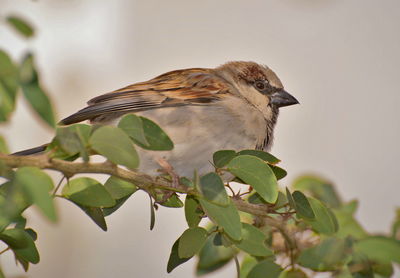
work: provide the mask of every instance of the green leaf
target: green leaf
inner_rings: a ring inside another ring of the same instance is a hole
[[[151,216],[150,223],[150,230],[154,230],[153,229],[155,225],[155,210],[153,200],[151,196],[149,194],[150,200],[150,218]]]
[[[380,275],[377,277],[382,277],[388,278],[393,277],[394,269],[392,263],[379,263],[381,264],[374,263],[372,266],[372,268],[374,273]]]
[[[81,205],[70,200],[72,202],[85,212],[93,221],[94,223],[100,227],[103,231],[107,231],[107,226],[102,209],[97,207],[92,207]]]
[[[38,237],[36,231],[32,230],[34,229],[29,228],[24,230],[26,231],[24,232],[27,232],[31,237],[34,241],[36,241]]]
[[[336,208],[341,205],[341,201],[339,196],[335,189],[331,183],[321,178],[314,176],[302,176],[295,180],[293,184],[293,188],[304,192],[308,192],[312,196],[332,208]]]
[[[66,198],[78,204],[89,207],[111,207],[115,205],[115,201],[101,183],[91,178],[84,177],[71,180],[65,185],[62,191],[62,195]]]
[[[9,93],[4,85],[3,81],[0,79],[0,122],[6,122],[9,118],[9,117],[14,110],[15,108],[15,100],[10,99]]]
[[[127,115],[120,122],[119,127],[123,129],[132,139],[135,143],[137,145],[144,149],[151,150],[161,151],[172,150],[174,146],[173,143],[167,134],[155,123],[149,119],[143,117],[139,117],[143,128],[140,128],[140,122],[134,118],[138,116]],[[138,131],[140,133],[133,134]],[[143,133],[140,132],[143,130]],[[147,143],[146,145],[145,140]]]
[[[292,195],[287,187],[286,188],[286,197],[291,208],[295,210],[296,210],[296,207],[295,202]]]
[[[15,249],[16,248],[25,248],[29,245],[27,237],[27,233],[23,229],[17,228],[12,228],[14,229],[9,229],[5,230],[1,233],[0,234],[0,240],[1,240],[5,243],[11,248]]]
[[[224,206],[230,205],[229,204],[229,199],[223,182],[221,178],[218,174],[212,172],[205,175],[200,178],[199,190],[202,194],[204,198],[208,201],[217,205]]]
[[[269,260],[263,260],[256,264],[249,273],[247,277],[248,278],[266,278],[264,277],[273,278],[278,278],[281,272],[282,272],[282,268],[280,266]]]
[[[240,278],[247,278],[248,275],[252,268],[258,263],[256,258],[246,255],[242,261],[240,269]]]
[[[282,168],[275,165],[269,165],[275,176],[276,176],[277,180],[280,180],[287,176],[287,171]]]
[[[49,98],[39,84],[38,75],[34,64],[33,55],[28,53],[23,60],[20,69],[20,84],[25,97],[28,102],[43,121],[44,120],[50,127],[55,128],[55,119],[54,114]]]
[[[280,162],[280,160],[274,156],[266,152],[258,150],[254,150],[248,149],[250,150],[243,150],[237,153],[237,155],[249,155],[257,157],[265,161],[269,164],[275,165],[276,164]]]
[[[43,213],[45,215],[52,221],[56,221],[57,218],[54,205],[52,196],[48,192],[53,189],[54,186],[51,178],[45,173],[38,168],[34,167],[22,167],[17,170],[15,174],[15,183],[20,185],[24,190],[29,197],[32,202],[38,206]]]
[[[0,153],[6,154],[9,153],[9,148],[8,150],[7,144],[3,136],[0,135]]]
[[[242,223],[242,239],[240,242],[235,244],[238,248],[254,256],[261,256],[259,257],[272,256],[273,252],[265,245],[266,235],[261,231],[257,228],[251,225],[246,223]]]
[[[285,194],[279,191],[278,193],[278,197],[276,203],[275,203],[273,208],[276,209],[282,208],[283,207],[287,205],[288,201],[288,199],[287,199]]]
[[[56,137],[54,138],[50,148],[57,150],[56,146],[62,149],[62,151],[66,153],[66,155],[62,154],[61,157],[57,154],[52,156],[59,158],[65,158],[73,156],[79,154],[86,162],[90,160],[86,149],[89,143],[89,139],[91,131],[91,126],[83,124],[75,124],[70,126],[62,127],[58,127],[56,131]]]
[[[162,206],[172,208],[180,208],[184,206],[183,202],[181,201],[176,193],[172,194],[167,200],[162,203],[158,203]]]
[[[333,210],[338,222],[339,230],[338,228],[337,236],[343,238],[350,236],[355,239],[359,239],[364,238],[368,235],[367,233],[355,218],[354,215],[356,203],[351,201],[349,204],[341,206],[341,207]]]
[[[195,186],[194,182],[189,179],[185,177],[180,177],[179,179],[179,183],[185,186],[190,188],[194,188]]]
[[[307,276],[304,272],[299,269],[292,269],[282,272],[279,278],[307,278]]]
[[[324,240],[319,244],[313,247],[303,250],[300,255],[298,259],[298,263],[302,266],[311,269],[315,271],[332,271],[337,270],[339,264],[343,264],[347,260],[346,251],[346,245],[344,240],[332,237],[331,237]]]
[[[204,246],[202,245],[204,245],[208,235],[207,231],[204,228],[200,227],[196,227],[194,228],[190,228],[184,231],[179,240],[178,255],[181,258],[190,258],[200,251],[199,250]]]
[[[132,194],[137,191],[137,187],[134,184],[113,176],[112,176],[105,182],[104,186],[106,189],[110,194],[113,199],[120,199],[127,196]]]
[[[6,52],[0,50],[0,122],[7,121],[10,115],[15,109],[15,102],[17,93],[18,81],[18,71],[16,67],[11,59]]]
[[[254,204],[266,204],[267,202],[263,199],[261,197],[258,193],[254,192],[256,193],[251,194],[248,198],[248,202]]]
[[[307,198],[304,194],[299,191],[295,191],[292,195],[295,205],[296,213],[298,217],[311,220],[315,219],[315,215]]]
[[[232,248],[228,248],[223,246],[216,246],[213,244],[215,235],[214,233],[213,235],[209,236],[199,254],[199,259],[197,263],[196,270],[196,275],[203,275],[211,272],[216,270],[220,268],[226,264],[236,255],[236,251]]]
[[[14,16],[8,16],[7,18],[7,22],[17,31],[25,37],[28,38],[32,37],[34,34],[34,30],[27,21],[26,21],[20,17]]]
[[[338,228],[338,223],[336,218],[332,211],[325,206],[319,201],[313,198],[308,198],[310,204],[313,211],[315,215],[315,219],[311,220],[307,219],[305,221],[311,225],[314,231],[318,233],[324,234],[331,235],[337,232],[339,227]]]
[[[31,263],[36,264],[40,261],[40,257],[33,239],[32,238],[27,232],[22,230],[23,232],[20,233],[20,236],[23,236],[26,244],[26,246],[22,248],[12,248],[16,256],[17,257],[21,258],[26,261]]]
[[[129,198],[132,194],[130,195],[128,195],[120,199],[117,199],[116,201],[116,205],[115,205],[111,207],[104,208],[102,209],[103,211],[104,216],[108,216],[110,215],[120,208]]]
[[[248,155],[242,155],[236,157],[229,162],[227,166],[229,172],[230,172],[248,184],[252,186],[261,197],[266,201],[270,203],[275,203],[277,199],[278,195],[278,186],[276,178],[274,174],[268,164],[262,160],[260,158]]]
[[[221,168],[225,166],[237,155],[235,151],[233,150],[222,150],[215,152],[213,155],[213,163],[216,168]]]
[[[204,214],[200,207],[200,204],[197,199],[196,200],[193,196],[187,195],[186,196],[184,208],[185,210],[185,216],[188,226],[191,228],[197,227],[201,220]]]
[[[391,235],[393,238],[400,239],[400,208],[397,208],[396,210],[395,219],[393,221],[391,231]]]
[[[33,204],[27,195],[22,185],[11,182],[6,182],[0,185],[0,231],[4,230],[11,222],[18,221],[22,212],[28,207]]]
[[[354,244],[355,251],[361,253],[365,255],[370,259],[382,263],[387,263],[394,262],[400,264],[400,241],[395,239],[381,236],[373,236],[360,240]]]
[[[150,145],[146,138],[144,130],[142,121],[140,117],[135,115],[136,114],[129,114],[127,115],[126,115],[119,121],[118,126],[120,128],[131,137],[134,141],[146,146]]]
[[[110,126],[103,126],[94,131],[89,141],[92,148],[100,154],[104,156],[115,164],[119,164],[127,167],[131,169],[136,169],[139,165],[139,158],[137,153],[131,141],[127,135],[120,129],[116,127]]]
[[[35,111],[50,127],[55,128],[55,123],[54,114],[49,100],[47,96],[44,91],[40,88],[38,84],[31,84],[27,85],[22,85],[22,90],[25,97]]]
[[[180,238],[178,238],[173,245],[171,251],[170,256],[168,262],[167,268],[167,272],[169,273],[178,266],[191,259],[189,258],[180,258],[178,254],[178,252],[179,242]]]
[[[227,207],[224,207],[213,204],[205,200],[199,199],[200,203],[209,218],[219,226],[224,229],[224,232],[228,235],[234,240],[241,240],[241,233],[242,223],[241,225],[239,214],[237,209],[231,201]]]

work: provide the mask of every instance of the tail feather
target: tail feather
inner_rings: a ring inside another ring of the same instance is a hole
[[[49,144],[46,144],[36,147],[25,150],[19,151],[12,154],[12,155],[17,156],[23,156],[39,154],[45,151],[48,145]]]

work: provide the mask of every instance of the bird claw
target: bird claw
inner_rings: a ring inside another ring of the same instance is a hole
[[[169,164],[165,159],[161,158],[158,158],[156,159],[157,163],[161,166],[161,171],[167,174],[171,177],[172,182],[172,186],[175,188],[178,188],[180,183],[179,182],[179,178],[178,174],[176,174],[171,164]]]

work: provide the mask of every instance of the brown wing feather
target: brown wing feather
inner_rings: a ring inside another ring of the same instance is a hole
[[[179,70],[166,73],[159,76],[146,82],[136,83],[112,92],[101,95],[90,100],[87,107],[68,117],[62,120],[59,124],[70,124],[86,120],[92,120],[112,113],[120,115],[126,113],[158,108],[185,105],[200,105],[217,101],[220,99],[221,94],[225,93],[229,90],[229,86],[225,80],[213,74],[210,69],[196,69]]]

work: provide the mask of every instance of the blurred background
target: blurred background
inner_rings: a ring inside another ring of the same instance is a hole
[[[301,105],[283,108],[278,121],[272,153],[283,160],[282,165],[290,174],[280,182],[282,186],[288,186],[295,177],[304,173],[313,173],[324,176],[334,182],[345,200],[360,199],[358,217],[368,231],[388,233],[395,207],[400,205],[400,176],[398,170],[400,151],[399,73],[400,55],[400,2],[396,0],[217,0],[190,1],[176,0],[163,1],[103,0],[0,0],[1,15],[19,14],[34,25],[38,35],[27,43],[4,25],[0,25],[0,46],[17,59],[28,49],[33,49],[40,70],[43,84],[49,93],[60,119],[82,108],[87,100],[95,96],[138,81],[143,81],[170,70],[191,67],[214,67],[231,60],[249,60],[268,65],[279,75],[287,90],[300,101]],[[194,260],[182,265],[167,276],[166,268],[171,246],[186,226],[182,210],[163,208],[158,209],[155,230],[149,231],[149,211],[148,196],[137,192],[120,210],[108,218],[109,231],[104,233],[76,207],[64,201],[57,201],[61,221],[55,225],[47,222],[35,211],[29,211],[32,226],[39,232],[38,247],[41,253],[41,263],[32,266],[27,275],[15,266],[11,253],[2,256],[3,271],[13,277],[98,277],[194,277]],[[11,123],[0,127],[0,132],[6,137],[13,152],[50,141],[53,133],[35,118],[24,101],[20,101]],[[231,264],[209,277],[235,277],[235,266]]]

